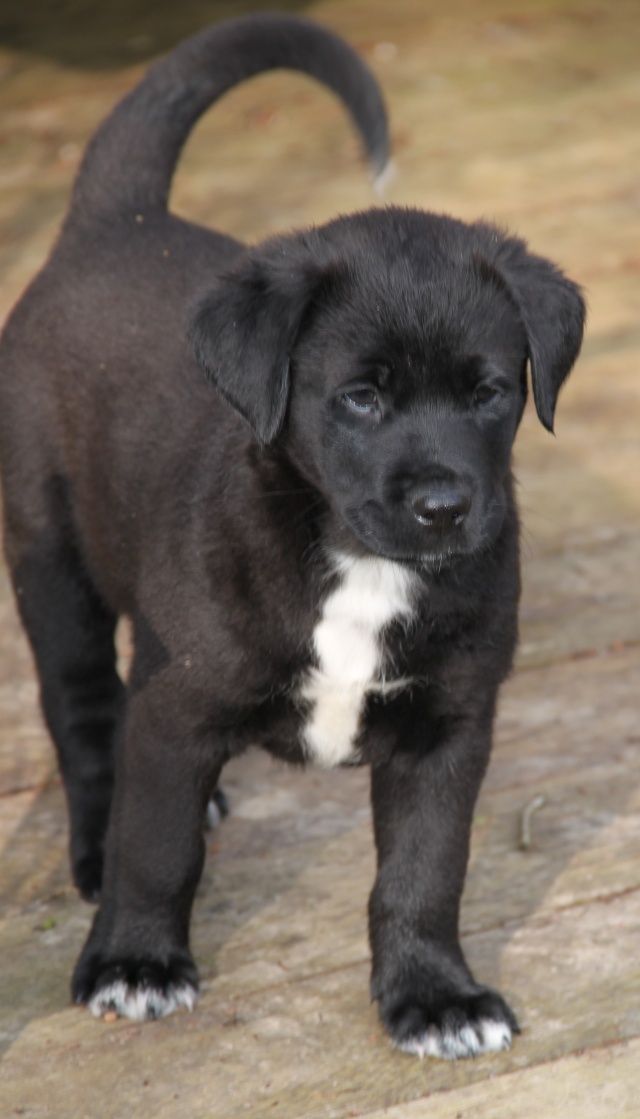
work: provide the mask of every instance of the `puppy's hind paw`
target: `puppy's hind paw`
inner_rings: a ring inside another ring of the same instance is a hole
[[[102,886],[103,866],[102,854],[92,856],[86,856],[73,862],[73,876],[75,884],[82,898],[86,901],[94,903],[99,900]]]
[[[94,956],[77,967],[72,984],[72,994],[76,1002],[86,1004],[96,1018],[111,1013],[137,1021],[154,1020],[168,1015],[179,1009],[194,1010],[198,997],[198,979],[195,967],[190,960],[177,956],[167,964],[149,960],[125,960],[103,961]]]

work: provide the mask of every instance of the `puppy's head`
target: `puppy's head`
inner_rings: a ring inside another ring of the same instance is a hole
[[[200,307],[190,329],[198,360],[223,396],[247,420],[262,446],[276,442],[323,495],[342,528],[367,551],[390,558],[431,564],[489,547],[499,534],[506,508],[505,488],[513,440],[526,401],[528,364],[540,421],[551,431],[558,393],[579,352],[586,310],[578,289],[547,261],[530,254],[523,243],[483,224],[468,226],[449,218],[390,208],[342,219],[309,233],[278,239],[247,252]]]

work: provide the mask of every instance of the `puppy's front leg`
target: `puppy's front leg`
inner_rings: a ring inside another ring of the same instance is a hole
[[[466,963],[458,939],[459,908],[468,857],[472,813],[490,749],[491,711],[478,718],[430,719],[426,712],[422,725],[416,724],[387,762],[372,767],[372,796],[379,869],[370,901],[370,936],[373,956],[372,997],[378,1001],[381,1018],[396,1047],[408,1052],[445,1058],[460,1058],[509,1047],[513,1032],[518,1032],[516,1017],[499,994],[476,983]]]
[[[150,686],[130,699],[125,726],[125,738],[118,753],[113,805],[107,837],[103,891],[92,930],[75,970],[71,988],[75,1001],[88,1004],[95,1016],[110,1011],[138,1020],[162,1017],[180,1007],[192,1008],[197,999],[198,977],[189,949],[189,925],[192,903],[204,861],[203,825],[207,799],[222,764],[210,740],[204,740],[175,719],[173,703],[161,701],[160,688]]]

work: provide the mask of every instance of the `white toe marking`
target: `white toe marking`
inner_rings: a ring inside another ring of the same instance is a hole
[[[482,1019],[474,1026],[467,1024],[457,1031],[441,1030],[434,1026],[430,1027],[422,1036],[412,1038],[395,1046],[402,1051],[422,1058],[426,1056],[449,1060],[474,1057],[488,1053],[509,1050],[513,1033],[507,1023],[489,1019]]]
[[[395,618],[410,619],[413,613],[417,584],[416,576],[398,563],[376,557],[359,558],[337,555],[335,562],[341,580],[324,602],[322,613],[313,633],[313,646],[318,666],[309,672],[301,689],[301,698],[312,706],[302,737],[307,757],[322,766],[329,767],[356,760],[354,743],[358,734],[361,715],[367,693],[376,692],[383,694],[411,684],[411,679],[385,680],[383,668],[384,652],[381,639],[384,628]]]
[[[99,1017],[110,1011],[114,1011],[120,1016],[139,1021],[164,1017],[181,1008],[193,1010],[197,1001],[197,990],[190,984],[170,985],[166,992],[154,987],[131,987],[122,980],[118,980],[96,992],[89,1001],[88,1006],[94,1016]]]
[[[512,1034],[511,1030],[507,1023],[497,1021],[489,1019],[481,1020],[480,1026],[483,1038],[484,1052],[488,1052],[504,1050],[508,1050],[511,1046]]]

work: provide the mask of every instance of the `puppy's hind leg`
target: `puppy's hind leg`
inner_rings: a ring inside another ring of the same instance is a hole
[[[7,517],[7,553],[19,611],[33,650],[39,679],[42,709],[57,752],[70,814],[70,850],[73,878],[83,898],[96,901],[101,889],[104,842],[110,810],[113,782],[115,736],[124,711],[124,687],[117,673],[114,639],[116,616],[108,609],[93,586],[72,535],[61,485],[55,484],[47,525],[36,534],[25,532],[24,522],[16,532],[15,518]]]

